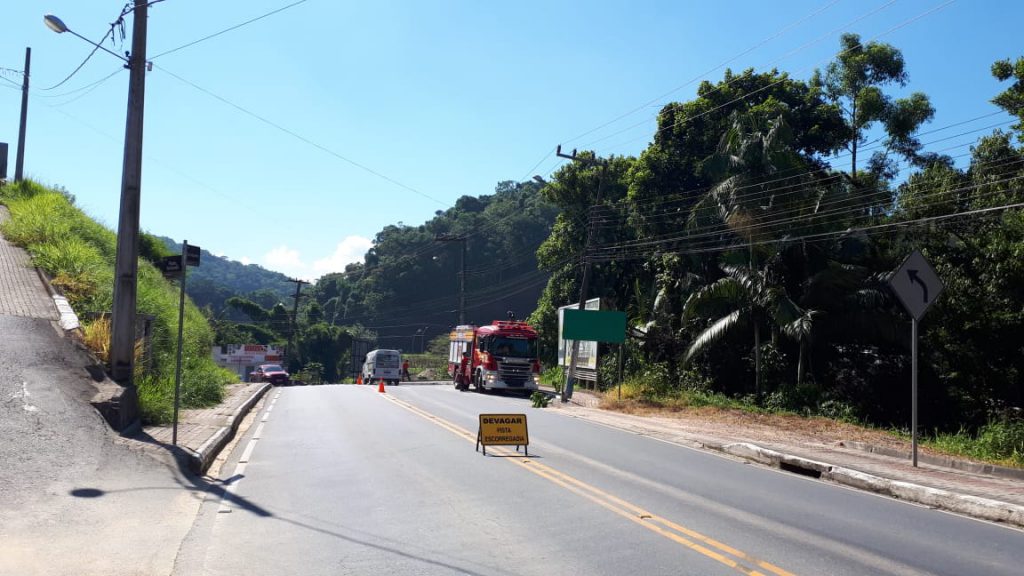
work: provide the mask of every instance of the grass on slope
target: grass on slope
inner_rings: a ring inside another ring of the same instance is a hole
[[[85,320],[92,313],[102,313],[111,310],[116,239],[114,233],[90,218],[75,206],[66,194],[28,181],[0,188],[0,201],[8,207],[12,217],[2,228],[3,235],[13,243],[26,249],[36,265],[48,273],[53,280],[53,285],[65,294],[78,314]],[[136,379],[144,423],[160,423],[170,421],[172,411],[177,327],[178,289],[163,278],[160,272],[146,260],[139,258],[137,300],[138,313],[154,316],[151,362],[147,370],[137,362]],[[217,367],[210,354],[214,334],[205,318],[191,302],[186,301],[183,354],[182,401],[184,407],[201,407],[215,404],[222,400],[224,385],[238,379],[232,372]],[[105,357],[104,343],[109,339],[109,327],[94,320],[85,324],[84,329],[98,356]],[[146,234],[141,243],[143,252],[151,254],[159,242]]]

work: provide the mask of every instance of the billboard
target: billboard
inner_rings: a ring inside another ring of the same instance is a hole
[[[564,314],[565,309],[578,309],[578,304],[572,304],[558,308],[558,366],[569,366],[567,357],[571,355],[573,340],[563,340]],[[596,371],[598,362],[598,343],[593,341],[580,341],[579,353],[575,368]],[[587,301],[584,310],[600,310],[600,298],[595,298]]]
[[[212,346],[212,357],[217,365],[235,372],[245,381],[249,373],[258,365],[266,363],[281,363],[284,359],[284,348],[270,345],[248,344],[229,344],[221,346]]]

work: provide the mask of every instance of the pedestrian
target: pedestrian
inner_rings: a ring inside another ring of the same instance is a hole
[[[463,352],[462,356],[456,377],[456,389],[461,390],[468,390],[469,386],[468,365],[469,367],[469,352]]]
[[[405,381],[410,381],[409,364],[408,360],[403,360],[402,369],[402,379]]]

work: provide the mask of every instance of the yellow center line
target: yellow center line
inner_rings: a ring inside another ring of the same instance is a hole
[[[540,462],[526,457],[509,459],[509,461],[567,490],[585,498],[647,529],[749,576],[768,576],[766,574],[736,561],[730,556],[779,576],[795,576],[788,571],[651,512]],[[383,396],[389,401],[432,422],[470,442],[476,442],[476,435],[461,427],[402,400],[389,396]],[[516,456],[517,452],[501,447],[490,447],[496,456]]]

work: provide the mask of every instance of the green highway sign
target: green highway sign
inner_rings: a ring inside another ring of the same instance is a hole
[[[626,315],[623,311],[600,310],[587,310],[565,309],[563,320],[563,332],[562,337],[567,340],[593,341],[611,343],[620,343],[624,342],[626,330]]]

